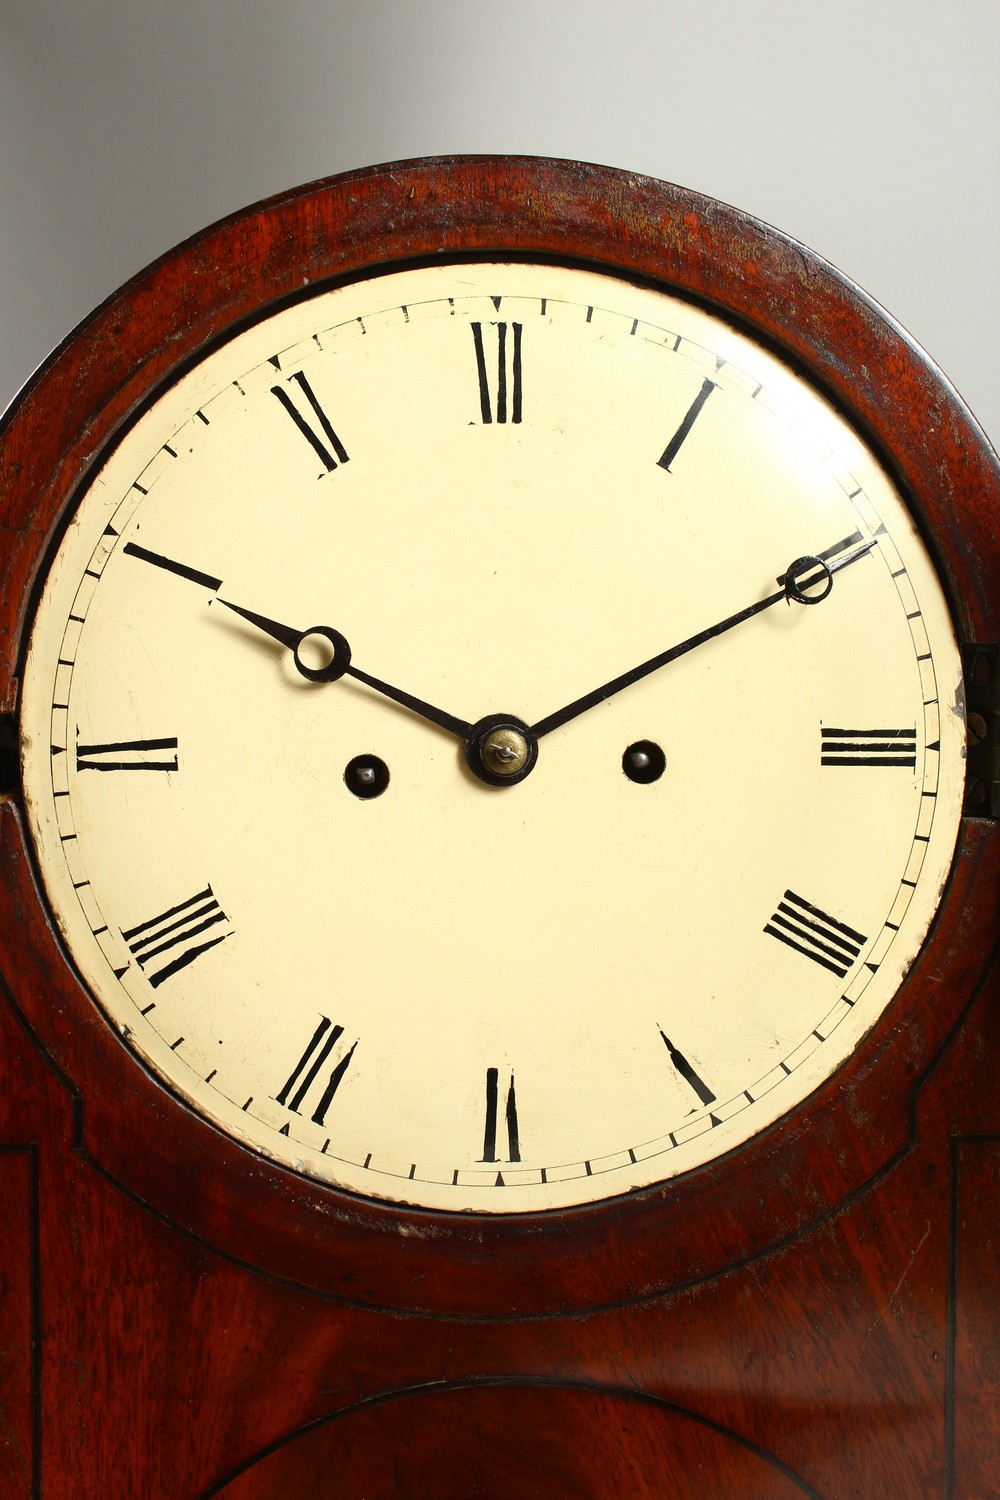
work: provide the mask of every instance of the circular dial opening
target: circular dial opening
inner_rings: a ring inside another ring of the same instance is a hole
[[[963,779],[960,661],[939,583],[906,509],[871,452],[810,385],[721,319],[670,295],[571,267],[444,264],[376,277],[313,296],[240,334],[163,392],[94,473],[53,560],[31,637],[22,699],[28,813],[48,898],[77,967],[112,1022],[169,1086],[222,1129],[290,1167],[357,1193],[442,1210],[522,1213],[594,1201],[675,1176],[737,1147],[802,1101],[851,1053],[887,1006],[924,938],[954,849]]]

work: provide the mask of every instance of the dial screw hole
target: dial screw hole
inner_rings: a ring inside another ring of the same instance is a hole
[[[625,775],[631,780],[639,784],[650,784],[661,778],[666,766],[666,757],[661,747],[653,741],[643,740],[632,743],[625,751],[622,760],[622,768]]]
[[[389,785],[390,775],[388,767],[382,759],[373,754],[363,754],[353,758],[345,768],[344,779],[346,786],[356,797],[367,800],[381,795]]]

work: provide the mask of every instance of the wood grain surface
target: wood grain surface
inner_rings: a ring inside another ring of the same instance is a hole
[[[96,1496],[308,1500],[315,1496],[817,1497],[829,1500],[989,1500],[1000,1491],[1000,1356],[996,1320],[1000,1202],[1000,975],[1000,837],[995,822],[968,816],[938,918],[898,996],[848,1064],[790,1116],[730,1157],[617,1203],[515,1220],[394,1210],[327,1189],[254,1156],[194,1116],[130,1056],[72,972],[41,898],[14,784],[0,798],[0,1077],[0,1495],[11,1500]],[[1000,640],[1000,479],[996,458],[961,402],[922,352],[873,304],[816,256],[743,214],[651,180],[574,163],[486,158],[397,164],[312,185],[230,218],[171,253],[116,294],[52,356],[9,413],[0,441],[0,711],[14,719],[26,625],[48,552],[91,468],[162,383],[247,319],[325,281],[416,258],[465,253],[547,255],[661,281],[722,310],[807,372],[875,446],[905,493],[941,571],[962,643]]]

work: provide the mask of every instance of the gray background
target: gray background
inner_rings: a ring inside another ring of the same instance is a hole
[[[893,312],[944,368],[996,441],[1000,435],[1000,299],[997,248],[1000,225],[1000,6],[991,0],[770,0],[504,0],[53,0],[0,0],[0,407],[62,336],[119,283],[172,245],[232,210],[312,178],[390,158],[452,152],[513,152],[576,157],[641,171],[710,193],[779,226],[829,258]]]

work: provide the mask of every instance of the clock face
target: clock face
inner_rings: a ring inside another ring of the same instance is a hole
[[[185,1102],[239,1141],[300,1172],[365,1196],[441,1210],[524,1213],[590,1202],[668,1179],[735,1149],[800,1103],[849,1056],[890,1003],[927,932],[953,857],[964,780],[961,666],[944,596],[913,521],[874,453],[807,382],[729,324],[687,301],[613,277],[555,264],[472,264],[418,267],[319,292],[260,321],[205,356],[156,398],[91,472],[52,559],[32,628],[21,697],[26,806],[46,895],[77,970],[129,1047]]]

